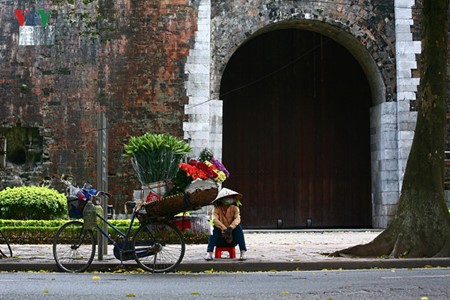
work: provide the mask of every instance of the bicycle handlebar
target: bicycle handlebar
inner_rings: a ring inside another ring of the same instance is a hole
[[[82,190],[91,196],[97,197],[105,195],[105,196],[109,197],[113,196],[110,193],[93,189],[92,185],[88,183],[85,183],[82,188],[77,187],[79,186],[74,186],[72,182],[73,177],[65,177],[64,174],[61,178],[61,180],[68,188],[75,188],[81,190]]]
[[[111,197],[112,195],[110,193],[102,191],[97,191],[95,195],[94,196],[96,197],[104,195],[108,197]]]

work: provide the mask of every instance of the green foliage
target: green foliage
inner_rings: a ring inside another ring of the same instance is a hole
[[[61,226],[70,220],[4,220],[0,219],[0,229],[7,237],[10,244],[52,244],[53,238],[60,226]],[[208,242],[209,235],[205,234],[194,234],[189,232],[185,232],[184,237],[186,244],[207,244]],[[124,233],[127,231],[130,221],[131,220],[107,220]],[[113,229],[109,228],[109,235],[114,239],[118,240],[118,234]],[[140,225],[138,221],[133,224],[132,234],[136,231]]]
[[[199,160],[203,162],[211,160],[213,157],[213,153],[210,149],[206,148],[205,148],[200,152],[199,156]]]
[[[129,143],[124,146],[125,153],[124,156],[132,158],[132,162],[141,183],[146,184],[163,180],[171,180],[175,175],[178,170],[178,165],[184,156],[191,151],[190,146],[184,141],[176,137],[166,134],[155,134],[148,132],[143,135],[136,137],[131,137]]]
[[[1,228],[2,232],[7,238],[10,244],[51,244],[54,236],[59,227],[17,227],[5,227]]]
[[[7,227],[58,227],[62,226],[65,223],[69,221],[64,219],[52,220],[18,220],[10,219],[4,220],[6,219],[0,219],[0,229]]]
[[[4,190],[0,191],[0,219],[12,219],[25,220],[29,219],[44,220],[63,218],[67,215],[67,204],[65,195],[51,188],[31,186],[30,187],[22,186],[24,187],[7,188]]]
[[[174,186],[165,196],[175,195],[177,194],[184,193],[185,190],[187,186],[192,183],[192,178],[185,173],[187,172],[180,170],[179,169],[172,181]]]

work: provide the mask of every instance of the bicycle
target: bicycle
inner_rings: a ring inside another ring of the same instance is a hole
[[[161,273],[170,272],[176,269],[183,259],[185,251],[185,244],[183,236],[179,229],[163,217],[151,217],[141,211],[142,202],[127,201],[125,205],[133,210],[132,217],[126,232],[124,233],[99,214],[96,214],[97,222],[96,228],[114,247],[114,256],[121,261],[121,267],[124,261],[134,259],[141,268],[152,273]],[[96,242],[93,230],[85,228],[83,221],[73,220],[59,227],[53,239],[53,255],[59,270],[73,273],[82,272],[88,269],[94,259]],[[100,196],[111,196],[107,193],[83,188],[78,191],[89,197],[88,201],[94,201]],[[120,238],[114,239],[101,227],[105,224],[116,232]],[[68,201],[73,201],[73,192],[77,189],[69,182],[68,193]],[[141,224],[134,234],[132,232],[133,224],[137,218]]]
[[[0,258],[12,257],[12,251],[9,243],[8,240],[1,230],[0,231]]]

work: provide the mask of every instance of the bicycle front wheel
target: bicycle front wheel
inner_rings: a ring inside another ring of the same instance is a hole
[[[0,231],[0,258],[7,257],[12,257],[12,251],[8,241],[5,235]]]
[[[85,230],[82,222],[78,221],[71,221],[60,227],[54,237],[53,242],[53,255],[58,268],[62,271],[74,273],[77,272],[83,272],[89,267],[93,260],[95,255],[95,238],[92,230]]]
[[[142,225],[133,237],[133,241],[135,253],[135,259],[138,265],[145,270],[155,273],[161,273],[174,271],[181,262],[184,256],[185,250],[185,245],[183,236],[179,229],[169,222],[162,221]]]

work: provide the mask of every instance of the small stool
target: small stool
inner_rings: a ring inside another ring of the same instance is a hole
[[[223,252],[225,251],[229,253],[229,258],[231,258],[231,259],[236,257],[236,254],[235,247],[216,247],[215,250],[215,258],[221,258]]]

